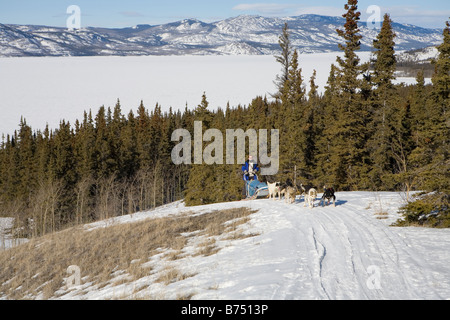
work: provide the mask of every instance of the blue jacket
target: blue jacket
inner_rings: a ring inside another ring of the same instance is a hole
[[[243,180],[246,181],[255,180],[257,179],[256,174],[261,169],[257,166],[259,165],[255,162],[253,164],[253,173],[254,173],[253,177],[250,177],[249,172],[250,165],[248,160],[242,167],[242,170],[244,174],[243,176]]]

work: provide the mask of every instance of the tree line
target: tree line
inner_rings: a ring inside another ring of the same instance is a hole
[[[119,100],[113,109],[101,107],[94,118],[91,112],[85,112],[82,121],[77,121],[72,127],[67,121],[62,121],[57,129],[51,130],[47,127],[42,131],[33,131],[23,118],[20,123],[19,130],[3,139],[0,151],[0,202],[3,215],[14,216],[21,232],[27,236],[45,234],[71,225],[89,222],[152,208],[181,198],[188,176],[188,169],[182,166],[171,166],[170,153],[173,145],[170,139],[170,132],[190,122],[191,111],[187,110],[183,113],[170,111],[163,113],[158,105],[150,113],[141,102],[136,114],[131,110],[126,117],[122,112]]]
[[[203,129],[215,128],[224,133],[226,129],[278,129],[280,133],[280,170],[276,176],[259,178],[282,181],[288,179],[311,183],[317,186],[330,185],[341,191],[364,190],[423,190],[449,193],[449,143],[450,25],[448,21],[443,32],[443,43],[438,46],[439,56],[433,63],[434,69],[431,85],[426,85],[423,72],[419,71],[414,85],[395,85],[395,35],[389,15],[385,15],[381,30],[373,43],[373,61],[362,63],[357,55],[362,37],[358,26],[360,17],[356,0],[349,0],[345,7],[345,26],[337,31],[342,41],[339,47],[343,53],[331,67],[324,93],[319,94],[315,71],[310,79],[303,79],[298,53],[290,42],[290,30],[286,23],[280,36],[280,55],[276,57],[283,69],[276,79],[277,91],[270,97],[255,97],[249,105],[212,109],[205,93],[196,109],[163,112],[158,104],[149,112],[142,102],[136,111],[123,115],[120,100],[113,109],[101,107],[95,116],[89,111],[73,124],[62,120],[58,129],[33,130],[23,118],[14,134],[3,137],[0,147],[0,214],[16,217],[16,229],[23,236],[36,236],[75,225],[149,209],[183,198],[187,206],[241,200],[243,183],[240,165],[214,164],[172,164],[171,153],[177,142],[172,141],[172,132],[181,127],[193,134],[194,121],[202,121]]]

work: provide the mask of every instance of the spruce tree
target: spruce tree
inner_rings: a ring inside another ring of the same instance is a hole
[[[374,54],[375,56],[374,64],[373,81],[376,87],[377,95],[389,94],[383,91],[390,89],[394,86],[392,82],[395,78],[394,74],[396,70],[395,44],[394,40],[396,36],[393,30],[392,23],[389,14],[385,14],[381,30],[377,37],[373,42],[373,46],[375,50]]]
[[[316,142],[318,127],[318,112],[320,101],[318,91],[317,92],[318,87],[316,84],[316,78],[317,74],[316,70],[314,70],[309,82],[310,84],[310,89],[308,93],[308,101],[305,105],[305,110],[303,114],[303,127],[304,143],[302,144],[304,157],[303,159],[304,167],[304,176],[309,181],[313,179],[314,175],[315,165],[314,161],[316,153]]]
[[[290,63],[288,74],[288,77],[285,83],[286,99],[285,103],[290,106],[299,105],[303,102],[305,94],[305,90],[303,86],[302,70],[299,66],[298,55],[298,51],[295,49]]]
[[[434,98],[438,105],[441,110],[435,110],[437,111],[445,116],[448,111],[450,98],[450,22],[447,20],[443,33],[443,43],[437,47],[439,54],[438,59],[434,62],[435,68],[435,72],[432,78],[432,80],[434,87]]]
[[[447,21],[446,26],[443,32],[443,43],[437,47],[439,52],[438,59],[433,62],[435,66],[435,72],[432,78],[433,85],[430,91],[424,84],[423,72],[418,72],[416,89],[412,96],[412,128],[411,139],[414,147],[409,156],[408,161],[410,168],[409,173],[414,179],[414,186],[422,190],[433,191],[449,192],[450,188],[450,163],[449,156],[450,144],[449,140],[450,132],[450,126],[448,118],[448,110],[449,102],[448,89],[450,85],[450,26]]]
[[[293,54],[292,43],[291,45],[289,30],[288,25],[289,24],[285,23],[282,30],[282,33],[279,38],[279,43],[281,50],[281,54],[276,56],[275,55],[276,61],[280,63],[282,67],[282,71],[281,75],[278,75],[275,82],[278,92],[273,96],[286,102],[288,98],[288,89],[287,84],[289,77],[289,72],[291,65],[291,61]]]
[[[427,190],[436,190],[448,192],[450,188],[450,162],[449,158],[450,144],[450,125],[449,118],[450,96],[450,22],[446,21],[446,26],[443,31],[443,43],[437,47],[439,55],[436,61],[434,61],[435,68],[435,72],[432,78],[433,86],[431,97],[428,102],[428,115],[425,122],[425,127],[427,130],[427,147],[433,155],[426,167],[423,174],[424,186]]]
[[[36,184],[36,180],[34,177],[34,150],[35,148],[32,130],[30,126],[26,124],[26,120],[22,118],[20,122],[20,129],[18,135],[17,143],[18,157],[18,161],[17,165],[20,182],[17,196],[21,199],[25,200]]]
[[[396,100],[396,89],[392,82],[396,68],[396,61],[394,48],[395,44],[394,40],[395,36],[392,27],[392,22],[389,15],[385,14],[381,30],[377,37],[373,42],[375,59],[372,61],[374,67],[373,76],[371,79],[375,88],[372,94],[372,104],[371,108],[372,116],[372,121],[371,125],[373,132],[368,144],[369,146],[372,164],[372,168],[370,176],[372,187],[377,188],[392,188],[394,185],[387,185],[390,180],[389,175],[394,172],[394,157],[391,143],[395,136],[397,136],[396,130],[401,112],[397,107],[398,103]]]
[[[76,172],[79,180],[87,177],[94,178],[95,162],[94,155],[95,149],[95,127],[91,110],[88,114],[85,110],[83,120],[76,132],[74,144],[74,154],[76,161]]]
[[[416,77],[416,82],[415,89],[412,94],[411,103],[411,112],[413,116],[412,129],[413,138],[416,145],[419,145],[420,134],[423,130],[425,120],[427,116],[426,111],[426,102],[428,98],[428,93],[425,87],[425,79],[423,70],[419,70]]]
[[[347,11],[343,16],[346,20],[343,30],[337,30],[338,35],[345,41],[345,45],[339,44],[339,48],[344,52],[344,58],[337,57],[338,66],[336,76],[336,88],[338,92],[331,100],[333,110],[332,115],[335,119],[324,131],[325,136],[330,142],[330,146],[327,151],[332,183],[338,188],[346,190],[354,190],[360,188],[367,188],[367,168],[368,158],[365,143],[367,136],[366,128],[368,121],[368,112],[364,107],[360,90],[362,85],[360,77],[363,71],[357,52],[360,48],[362,38],[358,24],[361,15],[357,8],[358,0],[349,0],[345,7]]]
[[[290,62],[287,77],[284,85],[281,103],[281,108],[278,109],[278,116],[275,125],[280,131],[280,156],[279,160],[280,168],[280,173],[277,179],[284,180],[288,179],[294,180],[295,172],[304,162],[304,152],[303,148],[305,139],[303,128],[303,124],[306,105],[304,97],[305,93],[303,85],[302,70],[299,66],[298,59],[298,53],[295,49]]]
[[[316,185],[323,184],[338,187],[333,180],[335,178],[330,178],[330,172],[334,172],[330,160],[331,138],[329,127],[332,121],[335,121],[334,104],[334,100],[339,93],[339,89],[337,83],[338,68],[332,63],[330,71],[322,101],[319,106],[316,118],[316,124],[317,136],[316,145],[317,151],[314,160],[315,165],[314,174],[317,182]]]
[[[120,142],[118,151],[119,155],[121,172],[121,176],[128,179],[132,178],[136,172],[138,167],[138,156],[136,148],[137,148],[136,133],[136,122],[134,114],[131,110],[128,115],[126,123],[120,132],[120,136],[119,140]]]
[[[338,46],[344,53],[344,59],[337,57],[337,61],[340,67],[339,81],[342,92],[350,99],[356,99],[356,91],[361,86],[357,77],[361,73],[360,60],[356,52],[361,49],[360,48],[362,36],[358,25],[361,13],[358,10],[358,0],[348,0],[348,4],[344,5],[347,12],[342,16],[347,20],[344,26],[344,30],[337,29],[337,34],[345,40],[345,45],[339,44]],[[351,105],[347,103],[347,108],[351,108]]]
[[[196,156],[194,153],[194,161],[201,161],[201,163],[194,163],[191,167],[187,184],[187,188],[185,194],[186,205],[191,206],[215,203],[215,194],[210,190],[214,190],[214,180],[215,178],[214,173],[215,165],[207,164],[203,161],[203,137],[202,140],[193,142],[193,149],[198,151],[197,158],[201,158],[196,160]],[[195,121],[200,121],[202,124],[202,130],[203,134],[207,129],[209,129],[213,119],[213,113],[208,110],[209,103],[207,100],[206,95],[204,92],[201,102],[194,111],[194,117]],[[194,138],[194,134],[190,137]]]
[[[108,139],[107,117],[107,111],[104,106],[100,107],[95,119],[95,137],[96,137],[94,149],[94,165],[97,178],[103,178],[108,177],[111,172],[112,162],[111,151]]]
[[[139,169],[143,169],[145,170],[149,168],[151,163],[152,154],[150,148],[151,135],[150,126],[150,117],[144,105],[142,100],[137,110],[136,127],[136,150],[138,154],[139,165]]]

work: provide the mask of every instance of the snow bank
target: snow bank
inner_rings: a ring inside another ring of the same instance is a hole
[[[180,202],[158,209],[87,226],[89,228],[105,227],[115,223],[125,223],[151,217],[156,217],[192,211],[200,213],[218,209],[226,209],[244,206],[257,210],[246,227],[246,232],[259,235],[245,239],[220,241],[218,245],[223,249],[217,253],[208,257],[188,255],[192,247],[187,246],[184,250],[186,254],[185,258],[172,261],[164,260],[164,252],[151,258],[148,263],[154,267],[155,272],[163,268],[172,267],[195,276],[167,285],[154,282],[156,275],[152,274],[130,283],[100,288],[91,287],[89,283],[69,292],[60,291],[60,299],[106,299],[118,297],[172,299],[182,296],[190,296],[194,299],[211,300],[287,300],[408,299],[450,299],[450,230],[441,230],[418,228],[397,228],[388,226],[398,218],[397,210],[404,200],[404,195],[398,193],[338,192],[337,197],[337,206],[318,207],[318,199],[314,209],[304,207],[303,198],[291,206],[282,201],[262,200],[226,203],[186,208]],[[378,214],[381,210],[386,214],[381,220]]]

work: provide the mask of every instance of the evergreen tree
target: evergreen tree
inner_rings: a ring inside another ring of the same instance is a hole
[[[303,102],[305,94],[305,90],[303,84],[302,70],[303,69],[299,68],[298,53],[295,49],[290,63],[288,74],[288,78],[285,82],[284,90],[287,92],[282,96],[285,96],[286,101],[282,102],[292,107],[295,105],[299,105]]]
[[[35,156],[37,168],[36,177],[37,181],[43,181],[48,177],[49,173],[49,167],[51,151],[50,144],[50,132],[47,124],[43,133],[38,132],[36,140],[36,152]]]
[[[146,169],[150,166],[152,157],[150,147],[151,136],[150,121],[150,117],[142,101],[141,102],[137,110],[136,129],[136,149],[138,154],[139,164],[139,168]]]
[[[119,139],[120,143],[118,152],[120,161],[121,175],[124,178],[130,179],[136,173],[138,166],[137,140],[136,135],[136,120],[132,111],[130,111],[127,120],[120,133],[120,137]]]
[[[275,124],[275,127],[279,129],[281,138],[280,149],[280,160],[279,158],[280,172],[277,179],[283,180],[290,179],[294,181],[297,169],[304,161],[304,150],[302,149],[305,138],[303,128],[303,123],[306,104],[304,98],[305,94],[305,90],[303,85],[302,70],[299,66],[298,59],[298,53],[295,49],[290,62],[287,77],[285,81],[281,101],[281,108],[277,109],[278,113]]]
[[[278,75],[276,79],[275,84],[279,91],[274,95],[274,97],[283,101],[287,101],[288,97],[287,88],[287,83],[289,79],[289,72],[291,65],[291,61],[293,54],[288,25],[289,24],[285,23],[282,30],[282,33],[279,38],[279,43],[281,50],[281,54],[276,56],[275,57],[277,62],[279,62],[282,66],[282,71],[281,75]]]
[[[330,71],[322,101],[318,106],[316,120],[317,139],[316,144],[317,151],[314,160],[315,166],[314,173],[316,180],[316,185],[324,184],[329,185],[335,185],[334,181],[329,181],[335,179],[329,177],[329,173],[333,171],[330,158],[331,154],[330,152],[331,148],[330,132],[328,128],[331,121],[335,121],[334,99],[339,93],[337,81],[338,68],[332,63]]]
[[[393,173],[394,159],[393,151],[390,144],[396,135],[396,129],[399,122],[399,116],[402,111],[397,108],[398,103],[396,100],[396,89],[392,82],[396,68],[396,61],[394,48],[395,44],[394,40],[395,36],[392,27],[392,22],[388,14],[385,14],[381,30],[377,37],[373,42],[375,59],[373,61],[374,68],[372,80],[375,87],[373,92],[372,109],[373,117],[371,125],[373,131],[372,136],[369,141],[369,145],[372,163],[372,168],[370,175],[373,187],[377,188],[386,186],[390,180],[389,175]],[[394,187],[391,184],[390,188]]]
[[[344,58],[337,57],[338,67],[336,77],[336,83],[338,94],[332,99],[333,115],[335,119],[324,131],[325,136],[330,142],[330,147],[327,151],[332,183],[338,188],[346,190],[352,190],[360,188],[367,188],[367,171],[368,157],[365,143],[367,134],[366,129],[368,122],[368,113],[364,106],[359,89],[362,85],[360,77],[363,70],[357,52],[360,48],[361,35],[358,25],[360,18],[356,0],[349,0],[345,7],[347,11],[343,16],[346,20],[343,30],[337,30],[339,36],[345,40],[345,45],[339,44],[339,48],[344,51]]]
[[[428,108],[427,117],[425,121],[425,128],[427,129],[426,140],[426,149],[433,155],[425,167],[422,176],[424,180],[424,187],[428,190],[438,190],[448,192],[450,188],[450,162],[449,158],[450,144],[450,127],[449,118],[450,96],[450,22],[447,21],[443,33],[443,43],[437,47],[439,55],[436,61],[434,61],[435,68],[435,72],[432,78],[433,88],[431,96],[428,102]]]
[[[111,119],[108,123],[107,130],[107,138],[109,146],[110,153],[109,166],[110,174],[116,175],[119,179],[122,178],[122,165],[120,157],[120,144],[121,132],[125,124],[124,116],[122,114],[121,109],[120,100],[118,99],[113,111]]]
[[[206,164],[203,160],[203,137],[201,141],[193,141],[194,153],[196,149],[200,154],[194,155],[194,163],[191,167],[187,184],[187,188],[185,194],[185,201],[188,206],[200,205],[214,203],[216,195],[210,190],[214,190],[215,183],[214,182],[215,164]],[[208,109],[209,103],[207,100],[206,95],[204,92],[201,102],[194,111],[194,117],[195,121],[201,121],[202,125],[202,130],[203,134],[207,129],[209,129],[213,119],[213,114]],[[201,163],[195,163],[195,161],[201,161]]]
[[[389,14],[385,14],[381,30],[377,37],[373,42],[373,46],[375,50],[374,54],[375,56],[374,64],[373,81],[376,87],[376,94],[386,101],[386,98],[389,93],[385,91],[393,88],[393,84],[392,82],[395,78],[394,74],[396,70],[395,44],[394,40],[396,36],[392,27],[392,21],[390,18]]]
[[[310,182],[314,177],[315,163],[314,161],[316,153],[316,141],[318,129],[317,119],[318,117],[318,111],[320,103],[319,100],[318,87],[315,82],[317,73],[313,69],[313,73],[310,79],[310,89],[308,93],[308,102],[305,106],[305,111],[303,114],[303,125],[304,143],[302,144],[303,148],[304,159],[303,159],[305,175],[303,176]]]
[[[18,156],[17,171],[19,176],[18,178],[20,182],[18,186],[18,192],[17,196],[21,199],[25,200],[35,185],[34,168],[34,152],[35,148],[31,126],[27,125],[26,120],[22,118],[20,122],[20,129],[18,135],[17,144]]]
[[[340,87],[343,94],[346,94],[346,98],[350,98],[350,101],[356,99],[357,88],[360,88],[360,83],[358,77],[361,72],[360,59],[357,55],[357,52],[360,48],[362,36],[358,25],[361,13],[358,10],[358,0],[348,0],[348,4],[344,5],[347,12],[342,16],[347,20],[344,26],[344,30],[337,29],[337,34],[345,40],[345,45],[339,44],[339,48],[344,52],[344,59],[337,57],[337,61],[340,67],[339,82]],[[351,103],[347,103],[347,108],[351,107]]]
[[[94,160],[94,165],[96,176],[96,178],[101,178],[108,177],[111,172],[114,165],[113,160],[111,155],[111,151],[108,139],[107,117],[107,113],[104,106],[101,106],[95,118],[95,133]]]
[[[438,105],[441,110],[435,110],[440,114],[446,115],[450,102],[450,34],[450,22],[447,21],[443,33],[443,43],[437,47],[439,54],[438,59],[434,62],[435,68],[435,72],[432,78],[432,80],[434,87],[434,98]]]
[[[412,94],[411,103],[411,112],[413,116],[412,133],[415,145],[419,145],[420,134],[423,130],[425,121],[427,116],[426,111],[426,102],[428,98],[428,93],[425,87],[425,79],[423,70],[419,70],[416,77],[416,84],[415,89]]]

